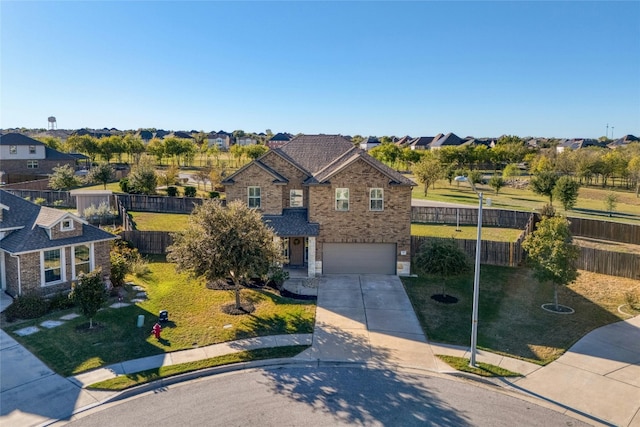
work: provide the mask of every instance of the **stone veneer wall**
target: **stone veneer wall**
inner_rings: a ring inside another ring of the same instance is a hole
[[[389,184],[389,178],[362,160],[350,165],[344,170],[332,177],[330,186],[310,186],[309,222],[320,222],[320,232],[316,242],[316,262],[322,261],[323,243],[397,243],[398,274],[409,268],[410,261],[411,225],[411,186],[393,186]],[[369,188],[383,188],[384,196],[384,210],[379,212],[369,210]],[[349,188],[349,211],[335,211],[335,188]]]

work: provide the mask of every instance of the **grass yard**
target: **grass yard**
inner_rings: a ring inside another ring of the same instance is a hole
[[[547,364],[563,354],[570,346],[587,333],[601,326],[632,317],[618,312],[618,306],[625,304],[625,292],[633,289],[640,293],[640,285],[637,280],[620,278],[581,271],[578,280],[568,287],[561,287],[559,291],[559,303],[574,308],[575,314],[569,315],[554,314],[543,310],[540,305],[553,301],[553,286],[537,284],[529,269],[481,265],[478,335],[478,347],[542,364]],[[428,339],[432,341],[466,346],[470,345],[473,272],[450,281],[447,287],[447,294],[457,297],[459,301],[455,304],[444,304],[434,301],[431,296],[442,292],[442,279],[432,276],[413,278],[401,278]],[[625,305],[624,309],[628,314],[639,315],[640,311],[634,311]]]
[[[460,225],[460,231],[456,231],[456,225],[436,224],[427,224],[411,223],[411,236],[425,236],[443,238],[465,239],[476,240],[477,236],[477,225]],[[508,242],[514,242],[521,235],[523,231],[518,229],[482,226],[482,240]]]
[[[136,229],[142,231],[170,231],[172,232],[184,230],[190,214],[151,213],[153,212],[138,212],[128,211],[135,223]]]
[[[578,217],[619,222],[626,222],[640,224],[640,199],[636,198],[633,191],[616,188],[615,193],[619,199],[612,217],[606,212],[605,199],[611,189],[596,187],[580,187],[578,202],[573,210],[565,211],[559,202],[554,201],[554,205],[560,214],[570,217]],[[493,208],[527,211],[537,210],[548,203],[548,198],[534,193],[528,189],[518,189],[511,187],[503,187],[498,194],[487,185],[477,185],[478,190],[483,192],[485,200],[490,198]],[[466,183],[454,183],[450,186],[447,180],[439,180],[434,187],[429,188],[427,197],[424,196],[423,187],[418,185],[412,192],[412,198],[466,204],[477,207],[478,201],[477,196]]]
[[[253,302],[257,310],[250,315],[234,316],[224,314],[220,307],[234,301],[233,291],[208,290],[202,281],[192,280],[185,275],[175,273],[174,265],[157,258],[150,261],[151,273],[142,279],[134,278],[135,283],[145,288],[148,299],[140,303],[119,309],[106,308],[98,313],[93,321],[100,325],[96,330],[90,331],[80,327],[87,324],[87,318],[81,317],[66,322],[62,325],[51,329],[42,328],[38,333],[24,337],[15,336],[14,330],[37,325],[46,320],[58,319],[69,312],[58,312],[43,318],[13,324],[3,324],[3,328],[58,373],[65,376],[75,374],[121,361],[251,337],[295,333],[309,333],[313,331],[315,305],[311,302],[284,298],[267,290],[242,290],[242,298]],[[159,311],[164,309],[168,310],[170,321],[162,332],[162,341],[157,341],[150,333]],[[145,315],[145,322],[142,328],[136,328],[137,315]]]

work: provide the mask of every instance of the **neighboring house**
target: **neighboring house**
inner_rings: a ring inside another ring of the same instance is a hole
[[[240,146],[246,146],[258,144],[256,139],[249,136],[244,136],[242,137],[237,137],[236,140],[236,144]]]
[[[74,154],[63,153],[48,147],[41,142],[19,133],[9,133],[0,136],[0,168],[4,173],[5,179],[8,183],[15,182],[11,177],[14,175],[32,176],[53,174],[53,168],[67,164],[75,169],[77,164],[86,156]]]
[[[607,147],[613,149],[620,147],[625,146],[633,142],[637,142],[640,141],[640,139],[633,135],[630,134],[626,135],[607,144]]]
[[[408,142],[408,146],[409,146],[411,150],[427,150],[430,148],[430,144],[435,140],[442,136],[442,134],[437,135],[439,136],[433,137],[418,137],[413,139]]]
[[[410,273],[410,256],[411,196],[413,182],[375,159],[340,135],[300,135],[280,148],[274,149],[245,166],[224,180],[227,201],[242,200],[250,207],[260,210],[266,223],[271,226],[282,241],[284,254],[288,259],[288,267],[306,268],[309,278],[319,274],[352,273],[373,273],[406,275]]]
[[[369,136],[368,138],[362,141],[359,145],[362,150],[368,151],[380,145],[381,143],[377,137],[373,136]]]
[[[274,135],[267,141],[266,145],[271,149],[279,148],[290,141],[292,138],[291,134],[285,133],[278,133]]]
[[[599,141],[595,139],[583,139],[578,138],[574,139],[566,139],[561,141],[556,147],[556,152],[561,153],[567,149],[572,150],[576,150],[581,148],[594,147],[606,147],[606,143]]]
[[[434,139],[429,147],[433,150],[437,150],[443,147],[459,147],[464,144],[467,140],[461,138],[454,133],[449,132],[449,133],[441,137],[436,140],[434,137]]]
[[[169,135],[165,136],[165,138],[172,137],[183,139],[193,139],[193,137],[190,133],[183,131],[176,131]]]
[[[103,277],[110,275],[110,243],[118,237],[89,224],[84,220],[68,212],[56,209],[40,206],[12,194],[4,190],[0,190],[0,280],[2,289],[13,296],[33,293],[46,296],[71,289],[71,282],[76,279],[81,272],[89,272],[101,266]]]
[[[406,135],[398,139],[394,142],[397,146],[402,147],[408,146],[413,139],[410,136]]]
[[[224,133],[216,132],[218,133],[211,133],[207,134],[208,147],[212,147],[215,146],[219,149],[224,150],[228,150],[231,144],[231,135]]]

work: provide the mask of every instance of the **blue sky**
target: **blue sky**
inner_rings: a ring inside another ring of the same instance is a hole
[[[56,115],[59,128],[104,127],[124,129],[151,127],[173,130],[231,130],[346,134],[432,136],[440,132],[487,137],[508,134],[555,137],[599,137],[615,126],[614,137],[640,133],[640,2],[210,2],[133,2],[1,1],[0,6],[0,127],[47,127],[47,116]]]

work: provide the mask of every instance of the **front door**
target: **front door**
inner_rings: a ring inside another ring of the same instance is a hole
[[[289,239],[289,262],[291,266],[302,266],[304,263],[304,237],[294,237]]]

